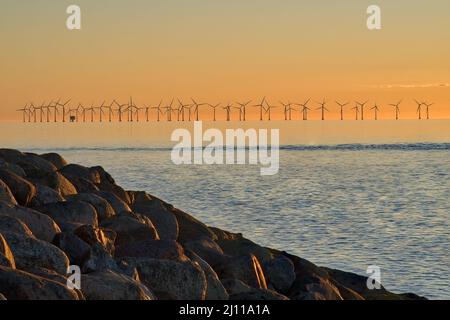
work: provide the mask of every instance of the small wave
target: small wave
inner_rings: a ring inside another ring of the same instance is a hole
[[[366,151],[370,150],[401,151],[421,151],[444,150],[450,150],[450,143],[411,143],[405,144],[399,143],[401,144],[349,144],[327,145],[283,145],[278,149],[289,151]],[[155,152],[162,151],[169,151],[173,149],[172,147],[119,147],[103,146],[87,147],[73,146],[75,147],[41,148],[26,148],[30,151],[43,152],[53,151],[57,152],[72,151],[70,152],[82,151],[100,151],[123,152],[144,152],[151,151]],[[255,149],[254,147],[245,147],[246,150]],[[227,146],[221,146],[224,148]],[[192,148],[193,151],[196,148]]]

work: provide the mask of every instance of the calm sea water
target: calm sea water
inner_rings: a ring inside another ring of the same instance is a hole
[[[258,166],[215,166],[201,165],[177,166],[171,163],[169,149],[55,149],[72,162],[87,165],[101,165],[114,176],[118,184],[133,190],[145,190],[183,209],[208,224],[243,234],[259,244],[288,251],[301,256],[317,264],[363,274],[369,265],[378,265],[382,271],[382,282],[387,288],[396,292],[412,292],[432,298],[450,298],[450,224],[450,144],[411,144],[407,145],[353,145],[322,147],[284,147],[280,152],[280,172],[274,176],[260,176]]]

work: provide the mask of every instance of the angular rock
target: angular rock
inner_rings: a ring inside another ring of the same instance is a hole
[[[167,300],[204,300],[206,296],[207,283],[205,275],[199,265],[194,263],[189,260],[181,262],[177,261],[145,258],[125,258],[131,265],[135,265],[138,271],[141,281],[156,295],[158,299]]]
[[[35,267],[41,267],[53,270],[61,274],[65,274],[69,265],[69,260],[64,252],[55,246],[44,241],[36,239],[32,237],[11,232],[4,232],[3,234],[13,253],[17,268],[24,270]]]
[[[34,236],[33,235],[30,229],[20,220],[14,217],[0,215],[0,233],[3,232],[13,232],[25,235],[32,236]]]
[[[215,269],[221,280],[230,278],[234,279],[238,279],[242,281],[251,287],[256,288],[267,289],[267,285],[263,271],[259,261],[254,255],[250,254],[239,257],[234,257],[225,264],[217,266]]]
[[[0,266],[0,291],[10,300],[78,300],[78,296],[75,291],[70,290],[65,286],[57,282],[33,275],[29,273],[22,271]]]
[[[158,240],[146,240],[136,242],[128,243],[117,247],[116,250],[115,256],[122,258],[126,257],[143,258],[163,259],[174,260],[182,261],[186,259],[183,248],[176,241]]]
[[[71,265],[76,265],[80,266],[89,258],[90,254],[91,247],[89,245],[74,234],[70,232],[62,232],[55,237],[54,244],[66,253],[69,259]]]
[[[34,207],[38,207],[57,202],[61,202],[65,200],[58,192],[51,188],[47,186],[38,183],[38,184],[35,185],[36,190],[36,194],[33,198],[31,202],[31,206]]]
[[[100,182],[100,177],[97,171],[93,170],[90,168],[86,167],[76,164],[69,164],[59,169],[59,172],[65,175],[75,176],[89,181],[95,184],[101,183]]]
[[[15,164],[7,162],[2,158],[0,156],[0,168],[6,170],[10,171],[23,178],[27,177],[23,169],[19,166]]]
[[[251,254],[257,256],[258,260],[262,262],[269,261],[273,259],[273,254],[271,250],[258,245],[250,240],[245,238],[240,234],[234,234],[228,233],[228,237],[225,239],[219,239],[215,242],[222,248],[223,252],[229,255],[234,256],[239,256]]]
[[[114,231],[100,228],[97,228],[90,225],[84,225],[74,230],[74,234],[77,236],[89,245],[92,246],[97,243],[101,245],[109,254],[113,255],[115,249],[114,245],[116,237],[116,233]]]
[[[109,218],[115,215],[115,211],[108,201],[101,197],[93,193],[81,193],[65,197],[67,201],[83,201],[88,203],[92,205],[96,210],[98,217],[99,221]]]
[[[118,214],[126,212],[130,212],[132,211],[128,205],[128,204],[114,194],[110,192],[106,191],[97,191],[93,193],[101,197],[107,201],[109,202],[109,203],[113,208],[116,214]]]
[[[34,180],[35,182],[46,186],[54,190],[59,194],[64,197],[70,195],[76,194],[77,190],[73,184],[59,172],[50,172],[44,174],[39,178]]]
[[[67,162],[63,157],[56,153],[45,153],[47,154],[43,154],[39,155],[40,157],[53,164],[58,170],[67,165]]]
[[[72,183],[76,189],[78,193],[91,193],[97,191],[99,191],[98,187],[92,182],[86,179],[73,175],[66,173],[60,172],[64,177]]]
[[[30,178],[38,178],[48,173],[55,172],[57,169],[53,164],[46,160],[33,153],[24,153],[24,156],[17,159],[14,163],[22,167],[26,174]]]
[[[113,258],[100,244],[96,243],[91,248],[90,252],[89,257],[82,265],[82,273],[89,273],[99,271],[111,270],[120,274],[124,274],[137,280],[139,279],[136,268],[125,261],[118,261]]]
[[[294,266],[291,260],[282,255],[279,255],[274,258],[270,260],[263,263],[263,267],[266,278],[267,278],[268,286],[278,292],[283,293],[287,293],[289,289],[290,289],[296,278]]]
[[[190,250],[196,254],[204,260],[213,268],[224,264],[228,262],[230,258],[230,256],[224,254],[223,250],[212,240],[208,238],[205,238],[192,241],[188,241],[183,244],[184,248]]]
[[[97,185],[97,186],[100,190],[110,192],[114,194],[123,201],[128,204],[130,204],[130,199],[126,191],[121,187],[116,184],[114,180],[109,173],[108,173],[100,166],[96,166],[91,168],[92,171],[96,172],[99,177],[99,182],[95,184]]]
[[[140,219],[136,218],[130,215],[119,215],[106,219],[99,225],[103,228],[110,229],[116,232],[117,236],[116,241],[116,245],[119,246],[129,243],[146,240],[160,240],[157,232],[150,220]]]
[[[36,190],[33,184],[27,180],[23,178],[8,170],[0,169],[0,178],[9,188],[14,197],[19,204],[26,206],[30,204],[31,200],[36,194]]]
[[[217,240],[217,236],[203,223],[186,213],[178,209],[174,208],[170,210],[175,216],[177,220],[179,229],[178,241],[182,243],[188,241],[204,238],[209,238],[213,240]]]
[[[135,212],[147,216],[152,221],[162,240],[177,240],[178,236],[178,223],[173,213],[167,209],[162,201],[149,195],[144,192],[129,192],[128,193],[132,199],[131,209]]]
[[[39,208],[39,212],[40,211],[47,214],[59,224],[64,231],[71,231],[77,225],[91,225],[97,228],[98,224],[98,220],[96,211],[94,207],[88,203],[80,201],[81,202],[74,202],[70,201],[68,202],[63,202],[51,203],[46,205]]]
[[[60,233],[61,231],[59,227],[54,220],[47,215],[34,210],[18,206],[13,206],[0,202],[0,216],[4,215],[7,216],[14,217],[22,221],[32,231],[33,235],[37,238],[48,242],[52,242],[56,234]]]
[[[6,240],[2,235],[0,232],[0,265],[3,266],[9,267],[13,269],[17,268],[16,267],[15,260],[10,248]]]
[[[267,289],[263,289],[253,288],[249,286],[243,282],[237,279],[225,279],[221,281],[229,294],[230,300],[249,300],[253,301],[272,300],[290,300],[285,296],[280,294],[272,290]]]
[[[7,184],[5,184],[0,178],[0,201],[3,201],[11,204],[16,205],[18,204]]]
[[[216,273],[210,265],[193,252],[188,251],[186,254],[192,261],[198,264],[205,274],[207,283],[207,288],[206,293],[205,300],[228,300],[229,296],[226,290],[221,282],[218,277]]]
[[[144,285],[138,281],[128,276],[114,272],[110,270],[103,271],[82,275],[81,282],[81,289],[87,300],[155,300],[155,297],[151,291]]]

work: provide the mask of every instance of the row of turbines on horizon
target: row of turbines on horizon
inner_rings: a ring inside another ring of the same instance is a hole
[[[320,112],[321,120],[326,120],[326,114],[331,111],[327,108],[328,103],[325,99],[321,102],[317,102],[318,108],[310,108],[311,99],[307,99],[304,103],[280,102],[280,105],[271,105],[264,96],[260,103],[251,105],[252,101],[229,103],[224,106],[220,103],[214,105],[207,103],[199,103],[193,98],[190,103],[184,103],[177,98],[178,105],[174,106],[174,99],[168,104],[163,106],[163,101],[154,106],[145,105],[138,107],[131,97],[128,103],[122,104],[114,100],[107,105],[105,100],[100,106],[85,107],[80,102],[77,107],[69,108],[70,99],[62,104],[61,99],[36,106],[32,103],[26,105],[17,111],[22,113],[22,122],[94,122],[97,118],[98,122],[118,120],[116,121],[139,122],[143,118],[139,116],[144,116],[146,122],[150,121],[151,110],[154,110],[154,120],[159,121],[164,120],[169,121],[199,121],[200,107],[206,107],[213,110],[213,121],[216,121],[216,108],[224,109],[226,121],[231,121],[232,110],[237,110],[239,117],[239,121],[247,121],[247,107],[259,108],[259,121],[267,120],[271,121],[272,109],[283,108],[284,120],[293,120],[293,112],[300,112],[300,120],[308,120],[308,114],[314,110]],[[376,102],[373,106],[368,106],[369,101],[360,102],[356,101],[356,105],[350,109],[355,111],[355,120],[365,120],[365,111],[369,108],[373,113],[373,120],[377,120],[380,107]],[[430,107],[435,104],[413,99],[417,106],[416,112],[419,120],[430,119]],[[344,120],[344,109],[349,106],[350,102],[335,101],[340,115],[340,120]],[[388,105],[394,108],[396,121],[400,119],[400,106],[404,100]]]

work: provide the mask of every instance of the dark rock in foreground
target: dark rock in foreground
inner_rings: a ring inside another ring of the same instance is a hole
[[[260,246],[238,234],[207,226],[190,215],[143,191],[126,191],[115,183],[114,179],[100,166],[90,168],[68,163],[55,152],[41,155],[0,148],[0,299],[38,300],[42,299],[87,300],[153,300],[157,299],[224,300],[230,299],[243,300],[322,300],[423,299],[415,294],[395,294],[383,289],[370,291],[366,285],[367,277],[317,266],[306,260],[286,253]],[[81,290],[68,289],[68,265],[77,265],[81,271]]]

